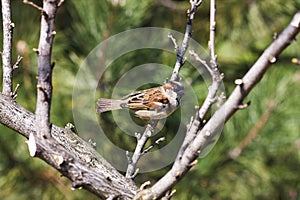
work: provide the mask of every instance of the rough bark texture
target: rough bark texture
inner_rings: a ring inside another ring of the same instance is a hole
[[[82,187],[92,192],[101,198],[118,197],[121,199],[131,199],[136,194],[137,189],[134,183],[129,179],[127,179],[122,175],[112,166],[94,150],[90,144],[84,141],[75,134],[71,129],[58,127],[53,125],[51,129],[51,133],[52,137],[48,139],[46,144],[41,140],[36,139],[37,149],[37,156],[55,168],[71,180],[74,188]],[[10,99],[0,94],[0,123],[1,123],[23,135],[28,138],[30,134],[35,133],[35,119],[34,115]]]
[[[296,36],[300,30],[300,10],[295,16],[287,28],[274,40],[245,75],[242,79],[241,84],[237,85],[235,89],[231,94],[228,99],[214,114],[202,129],[198,131],[195,138],[186,149],[180,159],[175,162],[171,170],[168,172],[157,182],[150,188],[139,192],[136,197],[136,199],[149,199],[160,198],[178,182],[188,171],[192,167],[197,163],[195,161],[204,148],[211,143],[214,137],[222,127],[224,122],[228,120],[241,106],[243,101],[252,89],[262,78],[266,71],[272,63],[274,63],[281,52],[294,41]]]
[[[35,111],[36,116],[37,124],[36,122],[37,130],[36,135],[40,138],[49,138],[51,129],[50,124],[50,115],[52,92],[52,69],[51,58],[53,41],[55,34],[55,18],[58,7],[58,0],[44,0],[43,5],[41,18],[41,22],[40,37],[38,51],[38,75],[37,94],[36,113]]]

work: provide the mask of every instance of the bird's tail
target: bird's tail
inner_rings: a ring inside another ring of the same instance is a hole
[[[123,108],[122,106],[123,102],[124,101],[119,100],[115,100],[103,98],[100,98],[97,103],[98,105],[97,109],[95,110],[99,113],[106,112],[106,111],[115,110]]]

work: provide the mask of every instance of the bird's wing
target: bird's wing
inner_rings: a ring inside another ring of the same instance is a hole
[[[136,110],[159,110],[161,109],[165,107],[163,106],[169,103],[169,99],[165,96],[161,90],[161,87],[155,87],[157,88],[153,88],[145,90],[134,92],[126,96],[127,102],[127,106],[129,109]]]

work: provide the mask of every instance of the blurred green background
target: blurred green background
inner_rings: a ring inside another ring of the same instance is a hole
[[[294,42],[277,60],[246,100],[251,100],[251,106],[245,110],[238,112],[225,126],[219,141],[209,155],[202,159],[175,188],[177,191],[173,199],[300,199],[300,106],[299,100],[300,66],[292,63],[291,59],[295,57],[300,59],[300,42]],[[97,44],[115,34],[132,28],[153,26],[164,27],[184,32],[186,19],[186,10],[189,6],[188,1],[154,0],[150,1],[126,0],[67,0],[60,9],[56,21],[56,35],[53,50],[53,60],[56,64],[54,69],[53,80],[54,90],[51,117],[53,123],[61,127],[72,120],[72,89],[75,77],[80,64],[87,55]],[[244,74],[273,39],[274,34],[280,32],[289,22],[300,6],[300,0],[272,1],[265,0],[255,1],[226,0],[217,2],[217,14],[216,49],[220,69],[225,75],[224,84],[228,95],[234,87],[233,81]],[[34,159],[29,156],[25,139],[0,124],[0,198],[5,200],[16,199],[96,199],[95,195],[83,190],[71,190],[71,183],[39,159]],[[15,24],[13,43],[13,56],[15,61],[18,54],[24,57],[19,69],[14,72],[14,84],[20,83],[17,101],[33,113],[35,108],[37,64],[36,56],[32,49],[38,47],[40,17],[40,13],[32,7],[23,4],[21,0],[12,0],[12,19]],[[176,62],[174,57],[147,50],[140,52],[134,53],[125,59],[120,59],[109,68],[100,84],[99,93],[103,96],[109,96],[115,83],[121,75],[133,66],[145,63],[154,56],[163,64],[171,66]],[[205,47],[207,46],[209,22],[209,1],[205,0],[199,9],[193,27],[193,38]],[[99,120],[111,133],[110,138],[123,148],[133,150],[135,139],[124,135],[119,129],[111,125],[113,121],[111,115],[107,114]],[[159,171],[138,175],[136,180],[139,185],[149,179],[153,183],[167,171],[167,167]],[[183,69],[182,73],[191,77],[193,88],[203,90],[203,83],[193,77],[193,70]],[[173,132],[172,120],[168,120],[169,126],[161,132],[171,141]],[[232,151],[240,145],[244,147],[240,155],[232,159]],[[249,140],[248,133],[254,137]],[[37,5],[42,2],[36,0]]]

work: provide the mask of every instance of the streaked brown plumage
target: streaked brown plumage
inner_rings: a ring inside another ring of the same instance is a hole
[[[124,97],[120,100],[116,100],[101,98],[98,100],[98,104],[97,111],[101,113],[107,111],[121,109],[126,108],[134,111],[137,116],[143,119],[162,119],[167,117],[176,110],[179,106],[180,100],[184,93],[184,89],[182,85],[178,82],[173,81],[169,81],[163,85],[158,87],[148,89],[134,92]]]

